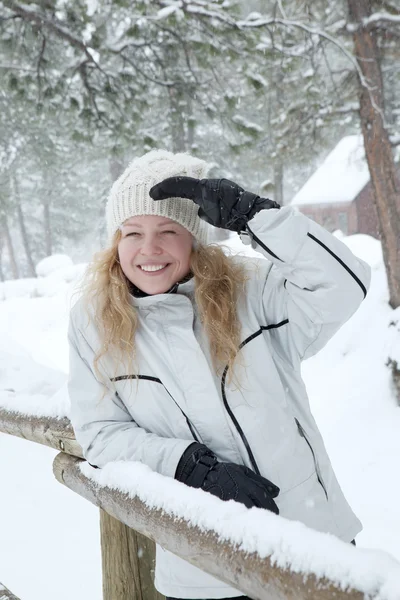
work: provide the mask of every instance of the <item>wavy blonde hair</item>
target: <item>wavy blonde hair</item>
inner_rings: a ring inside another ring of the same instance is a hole
[[[235,362],[238,357],[241,331],[240,323],[237,313],[237,303],[239,296],[244,290],[247,278],[244,266],[235,262],[232,257],[225,254],[219,245],[197,245],[192,250],[190,266],[195,282],[195,300],[201,321],[209,339],[212,362],[216,373],[220,374],[228,366],[228,381],[235,380],[240,387],[235,371]],[[122,234],[117,230],[110,247],[97,253],[87,269],[80,290],[87,307],[92,306],[94,310],[88,312],[96,325],[102,343],[94,361],[95,372],[100,375],[99,360],[110,352],[115,353],[116,365],[121,363],[135,375],[135,334],[138,324],[137,312],[130,302],[130,284],[122,270],[118,256],[118,245]]]

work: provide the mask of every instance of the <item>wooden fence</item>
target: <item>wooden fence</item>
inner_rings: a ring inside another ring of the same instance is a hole
[[[53,471],[58,481],[100,508],[100,515],[103,583],[103,600],[160,600],[164,598],[154,589],[153,580],[155,542],[191,563],[257,600],[363,600],[364,592],[354,589],[341,590],[335,582],[325,578],[319,579],[311,572],[297,573],[274,565],[268,557],[262,559],[257,553],[249,554],[239,548],[231,542],[219,539],[214,531],[201,531],[183,516],[179,520],[159,509],[151,509],[137,497],[131,498],[126,494],[104,486],[100,486],[83,474],[79,466],[82,461],[82,451],[75,439],[73,431],[68,419],[38,418],[9,412],[0,408],[0,431],[61,450],[54,460]]]
[[[0,600],[19,600],[15,595],[0,582]]]

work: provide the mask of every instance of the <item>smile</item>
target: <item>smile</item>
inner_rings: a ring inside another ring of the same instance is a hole
[[[148,273],[152,273],[159,272],[165,270],[168,265],[169,267],[169,263],[162,265],[139,265],[139,268],[144,272]]]

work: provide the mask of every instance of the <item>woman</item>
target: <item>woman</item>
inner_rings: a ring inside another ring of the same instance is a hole
[[[350,542],[362,527],[344,498],[312,414],[300,373],[301,361],[317,352],[355,311],[367,293],[370,268],[351,253],[347,247],[314,222],[289,207],[279,208],[278,204],[245,191],[231,181],[205,179],[208,165],[195,157],[154,150],[131,164],[112,187],[107,206],[108,248],[96,256],[89,270],[84,294],[71,311],[69,335],[71,420],[87,461],[100,468],[112,460],[141,461],[159,473],[214,494],[225,500],[233,499],[248,506],[264,508]],[[155,586],[164,596],[176,598],[219,598],[240,597],[241,593],[157,546]],[[211,225],[237,232],[260,253],[260,259],[226,256],[218,246],[207,245]]]

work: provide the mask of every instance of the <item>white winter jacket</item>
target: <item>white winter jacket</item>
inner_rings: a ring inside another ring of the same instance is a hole
[[[301,361],[317,352],[355,311],[366,295],[370,276],[369,267],[353,255],[345,245],[311,220],[289,207],[261,211],[248,224],[253,247],[268,259],[234,258],[245,262],[249,275],[246,293],[240,297],[237,308],[242,328],[242,349],[245,367],[238,371],[242,389],[229,385],[226,370],[222,377],[216,376],[212,367],[208,342],[201,325],[193,298],[193,279],[179,286],[176,293],[130,298],[139,318],[136,340],[139,379],[117,366],[111,355],[102,362],[103,375],[112,381],[103,398],[104,386],[94,374],[93,360],[100,344],[98,333],[80,300],[71,311],[69,334],[71,420],[78,440],[88,461],[100,467],[111,461],[126,460],[142,462],[166,477],[173,477],[182,452],[195,440],[207,445],[221,460],[245,465],[260,473],[280,487],[280,493],[276,500],[281,516],[300,521],[317,530],[331,533],[346,541],[351,541],[361,529],[361,524],[348,505],[337,481],[310,408],[300,370]],[[242,595],[238,591],[157,546],[155,586],[162,594],[179,598],[219,598]]]

